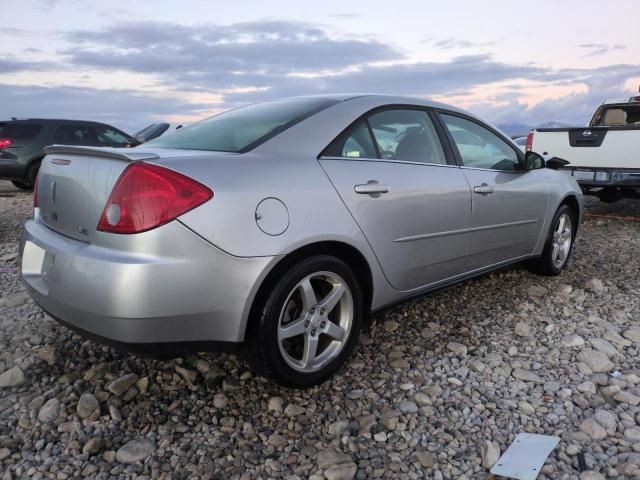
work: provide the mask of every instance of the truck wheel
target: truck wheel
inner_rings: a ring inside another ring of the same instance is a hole
[[[336,372],[349,356],[355,345],[361,326],[363,314],[363,294],[354,273],[343,261],[329,255],[319,255],[305,259],[294,265],[277,280],[261,304],[256,305],[256,314],[248,328],[247,349],[247,358],[255,370],[267,378],[287,387],[304,388],[319,384]]]
[[[542,255],[530,263],[530,270],[535,273],[548,276],[555,276],[560,274],[566,266],[573,248],[573,243],[577,229],[577,220],[575,215],[571,208],[566,205],[562,205],[555,214],[551,223],[551,227],[546,240]]]
[[[34,188],[36,178],[40,168],[41,160],[35,160],[28,169],[27,174],[24,179],[18,180],[12,180],[12,184],[16,187],[22,190],[28,191],[32,191]]]

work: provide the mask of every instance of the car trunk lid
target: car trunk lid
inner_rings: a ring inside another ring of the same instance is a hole
[[[153,152],[142,152],[119,149],[92,147],[52,146],[45,149],[46,156],[42,162],[38,177],[37,190],[40,221],[53,230],[71,238],[92,244],[96,236],[96,227],[103,209],[112,189],[123,170],[132,162],[159,158],[158,154]]]

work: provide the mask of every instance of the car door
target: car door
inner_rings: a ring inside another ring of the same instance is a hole
[[[474,119],[452,113],[440,112],[439,116],[457,155],[472,192],[472,211],[467,252],[470,271],[531,254],[537,244],[543,224],[548,200],[548,191],[543,172],[539,170],[525,171],[521,165],[521,156],[514,146],[493,130]]]
[[[398,290],[411,290],[443,280],[464,272],[465,266],[466,233],[470,223],[471,196],[467,181],[448,150],[446,155],[440,140],[437,129],[428,112],[420,109],[396,108],[376,112],[356,122],[333,142],[319,158],[320,163],[369,242],[390,284]]]

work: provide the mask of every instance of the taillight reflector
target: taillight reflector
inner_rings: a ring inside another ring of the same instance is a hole
[[[526,151],[528,152],[532,150],[533,141],[534,133],[532,130],[531,132],[529,132],[526,139],[525,150]]]
[[[164,167],[138,161],[128,166],[119,177],[106,203],[97,227],[99,231],[122,234],[131,234],[147,231],[167,223],[202,204],[214,196],[214,192],[204,185],[184,175]]]
[[[0,138],[0,151],[6,147],[8,147],[12,145],[13,141],[9,139],[4,139]]]

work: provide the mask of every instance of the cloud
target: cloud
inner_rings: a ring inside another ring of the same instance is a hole
[[[162,118],[178,114],[199,114],[206,116],[212,105],[185,101],[177,96],[167,95],[152,95],[130,90],[100,89],[62,86],[54,87],[23,86],[0,84],[0,118],[9,118],[13,116],[24,118],[72,118],[105,122],[121,128],[128,132],[132,132]]]
[[[453,37],[450,37],[436,41],[432,44],[437,48],[444,49],[461,49],[477,47],[483,47],[490,46],[494,44],[494,42],[472,42],[467,40],[457,39]]]
[[[11,56],[6,56],[4,57],[0,57],[0,74],[14,73],[28,71],[45,71],[59,67],[53,62],[19,60]]]
[[[611,52],[616,51],[626,50],[626,46],[619,44],[609,45],[597,43],[588,43],[579,45],[580,48],[591,50],[591,51],[584,55],[586,57],[601,56]]]

